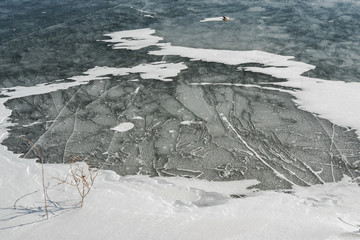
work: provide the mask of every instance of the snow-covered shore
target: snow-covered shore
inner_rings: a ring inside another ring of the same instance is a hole
[[[100,171],[94,188],[85,201],[83,209],[78,207],[80,197],[72,186],[58,185],[54,177],[64,177],[69,171],[69,165],[45,165],[45,172],[50,218],[46,221],[41,188],[41,165],[27,159],[14,159],[14,155],[0,156],[1,171],[0,184],[2,191],[0,198],[0,239],[7,239],[134,239],[245,239],[299,239],[304,240],[311,239],[360,239],[357,226],[360,222],[359,185],[348,179],[335,183],[327,183],[306,188],[296,187],[290,191],[257,191],[256,188],[247,189],[258,182],[252,180],[229,182],[211,182],[203,180],[175,178],[150,178],[146,176],[133,176],[121,177],[110,171]],[[234,198],[235,194],[241,198]],[[2,153],[6,153],[5,148]]]

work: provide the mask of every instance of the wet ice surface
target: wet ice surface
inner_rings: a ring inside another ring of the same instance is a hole
[[[358,110],[349,103],[360,101],[355,93],[345,96],[350,99],[334,113],[326,112],[328,99],[340,99],[333,95],[349,86],[356,91],[359,85],[346,85],[342,82],[321,82],[320,78],[358,82],[359,68],[359,5],[354,1],[310,2],[290,1],[286,4],[271,2],[263,3],[259,6],[250,1],[234,2],[215,1],[184,3],[154,1],[125,3],[114,1],[84,16],[78,16],[54,25],[42,25],[41,30],[35,26],[33,34],[5,38],[1,47],[1,85],[4,104],[11,112],[8,136],[3,142],[10,150],[34,158],[34,149],[20,140],[20,135],[34,142],[47,162],[67,163],[69,156],[80,156],[98,168],[114,170],[121,175],[145,174],[152,176],[178,176],[202,178],[210,180],[226,180],[256,179],[261,183],[256,187],[264,189],[288,188],[292,185],[304,186],[341,180],[344,176],[359,177],[360,143],[355,131]],[[230,22],[200,20],[217,18],[222,15],[230,16]],[[354,112],[352,120],[342,114],[343,109]],[[318,95],[320,105],[315,105],[313,95]],[[323,89],[336,89],[324,94]],[[2,108],[2,118],[8,113]],[[295,56],[295,61],[286,56]]]

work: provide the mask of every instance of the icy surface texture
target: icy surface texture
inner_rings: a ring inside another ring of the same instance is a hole
[[[121,175],[142,174],[153,176],[180,176],[219,180],[257,179],[260,183],[258,187],[264,189],[288,188],[292,185],[305,186],[341,180],[345,174],[351,177],[359,176],[360,141],[354,130],[339,126],[313,113],[299,109],[293,94],[302,90],[287,83],[290,69],[300,76],[305,71],[306,76],[350,81],[359,81],[359,5],[354,1],[334,1],[330,3],[309,1],[288,1],[284,3],[243,1],[196,1],[192,2],[172,1],[155,1],[137,2],[113,1],[102,6],[94,2],[87,11],[86,4],[77,6],[88,14],[68,13],[68,6],[59,6],[64,21],[55,20],[55,16],[47,16],[51,21],[41,22],[31,14],[45,14],[31,11],[26,12],[35,29],[31,34],[24,30],[21,35],[4,34],[1,47],[1,93],[7,108],[11,110],[9,135],[3,142],[10,150],[34,158],[34,149],[20,140],[19,135],[34,142],[47,162],[67,163],[69,157],[79,156],[98,168],[114,170]],[[229,16],[229,21],[200,21],[207,18],[217,18],[223,15]],[[262,50],[270,53],[258,52],[258,58],[250,58],[251,50]],[[272,67],[287,74],[279,75],[270,73]],[[209,53],[206,49],[234,50]],[[241,52],[242,57],[231,58],[233,52]],[[297,61],[291,62],[287,56],[294,56]],[[292,68],[286,68],[288,63],[293,63]],[[13,21],[21,23],[20,16]],[[21,6],[11,5],[15,9]]]

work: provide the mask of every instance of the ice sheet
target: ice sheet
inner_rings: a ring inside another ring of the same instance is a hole
[[[284,56],[258,51],[237,51],[181,47],[155,42],[149,55],[144,51],[144,57],[153,55],[163,60],[122,67],[97,66],[86,71],[81,75],[70,77],[72,82],[66,81],[55,84],[41,84],[30,87],[19,87],[3,89],[8,95],[3,101],[34,95],[34,92],[41,94],[80,85],[85,86],[69,95],[50,96],[50,106],[55,103],[55,108],[49,108],[49,123],[44,123],[47,129],[36,138],[36,144],[43,147],[45,156],[51,163],[61,158],[64,163],[68,154],[83,154],[86,159],[92,159],[93,164],[114,169],[124,175],[137,173],[164,176],[181,176],[211,179],[259,179],[261,188],[287,188],[293,185],[308,185],[340,180],[343,175],[356,176],[358,149],[352,132],[345,131],[335,124],[341,124],[355,128],[357,111],[352,119],[342,122],[343,116],[334,119],[331,115],[327,117],[335,123],[323,120],[324,113],[333,111],[334,103],[327,102],[330,95],[323,90],[334,91],[351,85],[353,105],[359,101],[355,94],[358,84],[322,80],[301,76],[304,72],[313,69],[312,65],[295,61],[289,56]],[[130,122],[135,125],[132,130],[117,134],[110,130],[121,122]],[[143,40],[152,39],[154,32],[149,28],[129,33],[141,36]],[[307,106],[314,106],[315,115],[300,111],[291,100],[307,111]],[[127,32],[113,34],[119,37],[118,41],[131,41]],[[19,115],[28,108],[18,101]],[[336,112],[352,110],[343,107]],[[185,64],[184,57],[192,60]],[[125,162],[127,166],[121,166],[118,162]],[[317,149],[327,149],[325,154]],[[288,93],[298,97],[293,99]],[[82,107],[82,101],[86,103],[86,107]],[[340,101],[333,96],[331,100]],[[143,42],[133,43],[140,46]],[[162,80],[156,82],[147,79]],[[25,155],[31,154],[31,148]],[[63,101],[62,97],[70,98]],[[138,54],[136,50],[128,48]],[[343,99],[339,106],[347,99]],[[172,82],[175,77],[178,81]],[[264,175],[263,168],[267,169]],[[39,115],[43,113],[34,111]]]
[[[360,109],[356,106],[360,106],[360,98],[357,93],[360,92],[360,83],[356,82],[347,83],[342,81],[329,81],[320,79],[305,77],[303,76],[306,72],[315,68],[315,66],[300,62],[294,61],[292,56],[283,56],[260,51],[236,51],[192,48],[173,46],[168,43],[156,44],[162,49],[148,52],[155,55],[177,55],[195,60],[228,64],[233,65],[239,65],[247,63],[256,63],[263,64],[265,67],[260,68],[256,67],[251,67],[239,68],[244,70],[267,74],[280,79],[287,79],[288,81],[284,83],[276,83],[274,84],[298,88],[302,90],[292,92],[297,98],[296,103],[303,109],[317,114],[321,117],[328,119],[332,122],[339,125],[355,129],[360,136]],[[143,32],[143,38],[149,32],[146,28]],[[152,38],[151,32],[148,38]]]

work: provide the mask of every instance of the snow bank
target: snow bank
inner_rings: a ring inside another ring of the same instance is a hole
[[[353,226],[360,223],[360,205],[358,201],[360,189],[357,184],[345,178],[342,182],[313,186],[308,188],[297,187],[288,193],[272,191],[258,191],[254,188],[249,188],[258,182],[254,180],[227,182],[211,182],[204,180],[173,178],[150,178],[146,176],[133,176],[121,177],[110,171],[100,171],[94,188],[87,197],[83,208],[78,208],[79,197],[74,187],[59,185],[53,177],[64,177],[68,172],[69,165],[45,165],[46,182],[49,201],[50,219],[45,221],[42,200],[40,166],[31,160],[16,159],[12,156],[1,155],[0,186],[4,193],[0,197],[0,238],[9,240],[16,239],[85,239],[89,240],[104,239],[160,240],[177,239],[206,239],[210,240],[227,239],[261,239],[294,240],[359,239],[360,235],[354,232],[359,228]]]

